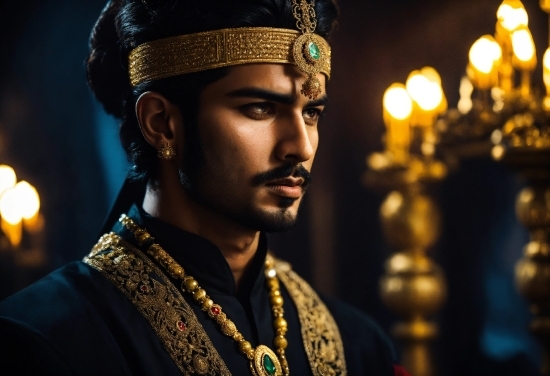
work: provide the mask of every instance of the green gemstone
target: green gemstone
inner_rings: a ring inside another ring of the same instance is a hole
[[[319,48],[316,43],[312,42],[311,41],[308,45],[308,50],[310,55],[313,59],[317,60],[321,57],[321,53]]]
[[[269,356],[270,355],[265,354],[263,358],[263,365],[265,369],[269,375],[275,375],[276,369],[275,365],[273,361]]]

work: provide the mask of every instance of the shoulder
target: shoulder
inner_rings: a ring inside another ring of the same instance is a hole
[[[349,304],[332,297],[322,294],[319,295],[331,313],[338,326],[344,344],[344,348],[349,374],[363,374],[362,371],[368,371],[373,374],[380,375],[393,375],[393,365],[395,362],[395,357],[391,341],[378,324],[369,316],[363,312]]]
[[[109,359],[109,340],[111,332],[109,301],[113,287],[98,272],[81,262],[73,262],[53,272],[27,288],[0,302],[0,335],[3,339],[0,344],[0,361],[3,370],[16,370],[25,374],[89,374],[97,369],[95,356],[104,356]]]
[[[81,262],[73,262],[60,268],[28,287],[0,302],[0,317],[8,317],[27,324],[32,327],[47,327],[57,321],[65,321],[69,318],[74,317],[84,312],[89,305],[94,303],[95,295],[106,288],[106,284],[96,271]]]

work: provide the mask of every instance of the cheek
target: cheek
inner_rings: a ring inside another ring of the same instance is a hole
[[[203,149],[208,162],[215,165],[222,166],[231,166],[232,174],[242,175],[248,173],[256,173],[266,169],[266,164],[269,160],[269,156],[272,149],[272,135],[266,128],[265,124],[251,123],[247,121],[230,114],[219,113],[218,116],[212,116],[204,119],[201,135],[203,142]]]

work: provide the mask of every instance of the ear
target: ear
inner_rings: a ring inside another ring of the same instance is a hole
[[[170,145],[175,151],[177,156],[182,154],[180,149],[183,144],[183,118],[181,112],[177,106],[173,104],[160,94],[156,92],[145,92],[138,98],[135,108],[137,118],[143,135],[146,141],[157,150],[161,149],[166,144]]]

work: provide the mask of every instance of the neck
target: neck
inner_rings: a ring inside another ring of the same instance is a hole
[[[160,181],[158,189],[148,185],[143,204],[143,208],[148,214],[174,226],[203,237],[217,246],[220,250],[230,266],[237,287],[257,250],[259,242],[259,232],[244,227],[224,216],[205,207],[194,200],[179,185],[174,189],[169,188],[173,184],[167,185]]]

